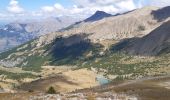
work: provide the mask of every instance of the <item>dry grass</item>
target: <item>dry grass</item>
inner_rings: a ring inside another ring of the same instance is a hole
[[[122,92],[127,93],[131,95],[135,95],[140,96],[138,97],[142,99],[140,100],[169,100],[170,96],[169,93],[170,95],[170,89],[166,88],[167,86],[168,85],[169,88],[170,86],[170,84],[163,85],[160,85],[161,82],[161,84],[168,80],[170,80],[170,78],[163,78],[161,79],[149,80],[135,83],[126,85],[120,86],[114,88],[114,91],[119,93]]]
[[[42,69],[40,74],[44,77],[47,77],[52,74],[56,74],[60,73],[65,72],[72,69],[73,68],[75,67],[73,66],[42,66]]]
[[[53,86],[57,92],[70,92],[75,90],[78,89],[88,88],[93,87],[99,85],[98,81],[97,83],[95,79],[96,78],[96,74],[93,72],[89,70],[85,69],[79,69],[81,70],[76,70],[68,71],[58,74],[53,74],[53,76],[48,76],[50,77],[45,78],[35,81],[34,81],[30,83],[26,83],[22,85],[21,85],[20,89],[27,91],[32,90],[36,91],[40,91],[44,92],[51,86]]]
[[[81,70],[77,70],[65,72],[63,74],[66,78],[67,76],[68,81],[70,81],[77,84],[78,85],[74,85],[66,83],[58,83],[54,85],[56,85],[62,88],[64,93],[64,91],[70,92],[75,90],[78,89],[88,88],[93,87],[99,85],[99,84],[96,80],[96,74],[92,71],[85,69],[79,69]]]

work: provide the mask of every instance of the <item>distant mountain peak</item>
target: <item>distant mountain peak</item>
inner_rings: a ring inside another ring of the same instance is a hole
[[[95,21],[100,20],[107,17],[111,17],[112,15],[107,13],[103,11],[96,11],[93,15],[83,21],[86,22],[91,22]]]
[[[99,10],[94,13],[96,14],[109,14],[107,13],[103,11],[102,11]]]

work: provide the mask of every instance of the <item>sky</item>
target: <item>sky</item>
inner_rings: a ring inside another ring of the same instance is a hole
[[[80,18],[86,17],[92,15],[96,11],[98,10],[113,14],[120,13],[132,10],[146,6],[156,6],[160,7],[169,6],[170,4],[170,0],[0,0],[0,22],[11,21],[23,19],[29,19],[44,18],[54,16],[54,17],[65,16],[71,16],[79,18],[82,17]]]

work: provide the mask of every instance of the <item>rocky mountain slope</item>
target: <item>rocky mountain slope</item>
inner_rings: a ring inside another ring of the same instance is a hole
[[[119,47],[124,44],[125,44],[124,47],[120,48],[120,49],[124,48],[123,49],[130,54],[141,55],[145,56],[149,56],[158,55],[164,53],[164,54],[166,53],[170,53],[170,20],[166,22],[154,30],[149,34],[141,38],[135,39],[126,40],[123,42],[117,45],[117,48],[119,45]]]
[[[66,31],[63,33],[68,35],[71,34],[75,34],[84,33],[91,34],[89,37],[90,39],[95,40],[102,40],[111,39],[120,40],[125,38],[138,37],[143,36],[147,34],[154,29],[160,25],[165,20],[159,21],[154,17],[153,12],[159,9],[160,8],[152,7],[146,7],[144,8],[135,10],[121,15],[105,18],[99,21],[84,23],[82,23],[78,25],[72,26],[72,28]]]
[[[8,24],[3,27],[0,28],[0,39],[1,39],[0,43],[1,49],[0,47],[0,52],[7,49],[11,48],[24,43],[32,39],[34,39],[42,35],[49,33],[58,31],[58,30],[68,26],[80,20],[78,19],[66,16],[64,17],[65,16],[57,18],[52,17],[48,18],[38,21],[35,20],[31,21],[26,21],[22,22],[18,21]]]
[[[170,10],[170,6],[163,8],[152,12],[154,18],[159,22],[163,21],[163,23],[159,26],[157,27],[147,35],[141,38],[136,38],[126,39],[122,41],[114,46],[113,47],[114,50],[117,51],[121,50],[127,52],[129,54],[145,56],[153,56],[157,55],[170,53],[170,34],[170,17],[169,19],[170,13],[167,11]]]
[[[155,13],[160,11],[165,8],[162,8],[160,9],[156,7],[145,7],[143,8],[134,10],[134,11],[129,12],[115,16],[104,18],[100,20],[92,22],[84,22],[72,25],[71,27],[65,29],[60,32],[52,34],[48,34],[47,36],[41,37],[40,36],[39,43],[40,44],[42,44],[51,42],[54,39],[49,37],[56,37],[57,35],[68,36],[84,33],[88,34],[88,38],[92,41],[94,42],[98,42],[104,40],[113,40],[118,41],[127,38],[137,37],[141,37],[149,33],[153,30],[159,26],[164,22],[166,22],[168,15],[165,17],[160,21],[154,16],[156,16]]]
[[[167,14],[166,17],[159,17],[159,19],[155,17],[155,13],[161,11],[166,8],[146,7],[144,8],[135,10],[121,15],[109,17],[104,19],[93,22],[81,23],[78,25],[74,25],[71,29],[60,32],[56,32],[42,36],[37,39],[31,41],[16,48],[10,50],[6,52],[0,54],[0,65],[8,67],[12,67],[16,66],[21,67],[25,70],[40,70],[41,66],[48,65],[76,65],[81,67],[85,66],[88,67],[103,68],[100,66],[104,66],[107,70],[106,74],[125,75],[140,76],[148,75],[150,72],[150,67],[151,69],[156,62],[159,67],[163,66],[165,61],[164,57],[162,58],[151,60],[148,57],[147,61],[142,58],[138,58],[127,55],[118,54],[114,54],[110,48],[110,46],[116,43],[121,41],[123,39],[128,38],[141,37],[149,33],[154,30],[169,19]],[[130,59],[130,62],[127,62],[126,59]],[[149,39],[148,43],[153,41]],[[157,34],[161,34],[158,30]],[[168,32],[168,29],[164,30]],[[167,55],[165,58],[168,59]],[[161,61],[163,63],[158,63]],[[162,41],[164,40],[159,40]],[[153,69],[156,70],[158,69]]]

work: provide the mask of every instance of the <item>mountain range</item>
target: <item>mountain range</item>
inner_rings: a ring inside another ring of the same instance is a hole
[[[170,57],[170,7],[161,8],[149,6],[120,14],[112,15],[102,11],[97,11],[91,16],[83,20],[74,20],[67,18],[62,20],[61,18],[48,18],[42,21],[20,22],[15,22],[5,26],[0,29],[0,45],[2,49],[7,48],[11,48],[1,53],[0,54],[0,61],[1,85],[0,90],[13,89],[16,91],[16,96],[22,94],[25,96],[31,95],[31,99],[33,98],[37,99],[40,97],[39,92],[43,95],[41,98],[53,96],[60,97],[60,93],[64,96],[72,97],[79,96],[83,97],[89,93],[90,95],[89,99],[97,98],[97,94],[105,98],[109,97],[118,97],[113,93],[120,93],[121,98],[125,94],[136,96],[136,98],[129,98],[135,100],[138,98],[141,100],[159,99],[160,100],[168,100],[170,91],[169,89]],[[50,90],[57,94],[46,96]],[[33,97],[38,93],[37,98]],[[76,95],[69,94],[71,93],[76,93]],[[91,96],[94,92],[95,97]],[[84,91],[83,95],[80,94]],[[102,95],[99,93],[105,93]],[[14,48],[11,47],[12,44]],[[12,93],[12,98],[14,97]],[[24,95],[22,91],[24,91]]]
[[[80,23],[74,24],[70,26],[64,30],[57,32],[55,32],[38,37],[40,38],[35,39],[8,51],[0,54],[0,65],[8,67],[12,67],[19,66],[27,70],[35,70],[40,69],[41,66],[48,65],[84,65],[91,66],[94,62],[96,67],[96,59],[100,59],[105,61],[105,59],[109,59],[112,61],[108,63],[110,64],[113,60],[114,66],[118,65],[124,68],[125,64],[123,64],[117,61],[116,58],[121,61],[123,58],[121,57],[129,57],[129,55],[124,56],[118,55],[121,51],[131,55],[152,56],[163,54],[167,55],[170,49],[169,40],[169,21],[170,13],[168,13],[170,7],[161,8],[155,7],[143,7],[145,8],[138,9],[125,13],[114,16],[103,12],[97,12],[88,19],[88,21],[80,21]],[[136,67],[137,63],[130,65],[126,65]],[[101,13],[101,17],[93,17],[95,16],[99,16]],[[118,52],[116,55],[112,52]],[[115,69],[109,70],[111,71],[117,70]],[[112,57],[117,57],[112,59]],[[141,66],[141,63],[138,64]],[[106,63],[102,63],[103,65]],[[136,60],[136,58],[133,59]]]
[[[28,41],[36,38],[42,35],[46,35],[44,34],[55,32],[76,22],[80,20],[80,19],[75,18],[67,16],[62,16],[64,17],[50,17],[45,19],[37,20],[20,21],[16,21],[5,25],[0,28],[0,40],[1,38],[0,45],[1,45],[0,52],[7,50],[13,47],[15,47]]]
[[[88,37],[91,38],[93,40],[104,40],[109,39],[120,40],[126,38],[137,37],[141,37],[147,34],[157,27],[163,23],[166,18],[161,21],[158,21],[158,19],[154,17],[154,11],[158,10],[160,8],[154,7],[143,7],[145,8],[135,10],[127,13],[117,15],[117,16],[108,17],[98,21],[91,22],[81,23],[77,25],[73,25],[70,30],[66,30],[62,33],[69,35],[67,34],[76,34],[83,33],[92,34]]]

